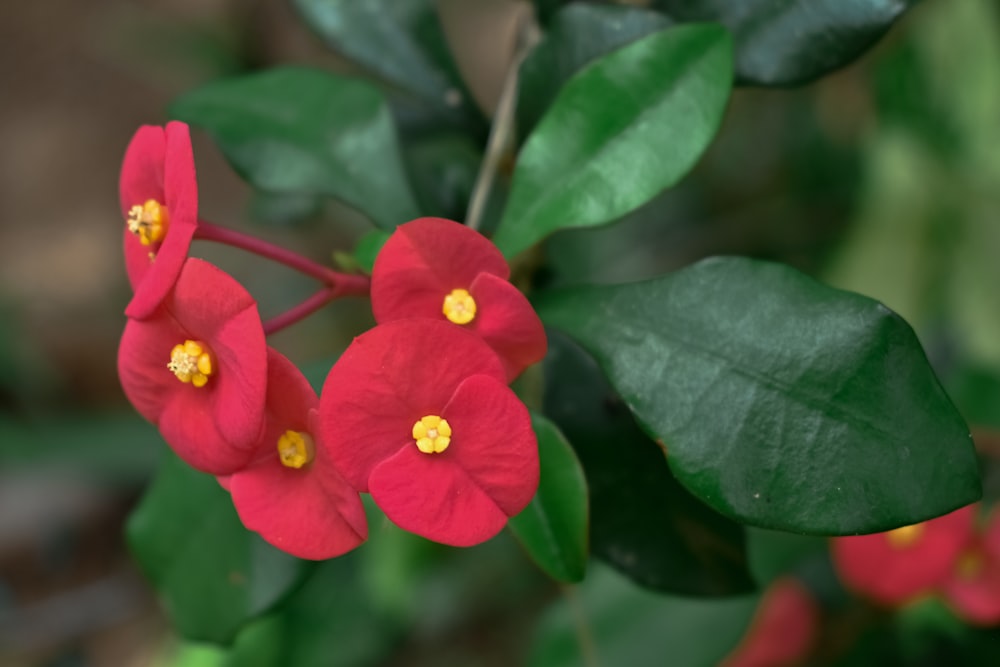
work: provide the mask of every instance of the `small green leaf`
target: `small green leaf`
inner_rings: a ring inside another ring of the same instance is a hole
[[[451,80],[452,72],[440,62],[446,57],[446,40],[432,0],[409,0],[402,2],[391,0],[294,0],[294,5],[307,24],[333,49],[373,71],[388,82],[437,105],[443,106],[460,94]],[[438,52],[438,58],[431,57],[434,51]]]
[[[561,333],[548,331],[549,353],[544,361],[545,385],[543,405],[547,415],[561,428],[575,450],[584,469],[590,500],[592,553],[642,585],[661,592],[702,596],[734,595],[755,589],[748,568],[743,527],[715,512],[684,489],[672,475],[661,448],[643,434],[620,399],[613,391],[594,360]]]
[[[557,427],[541,415],[532,414],[532,422],[538,441],[540,465],[540,485],[535,497],[525,510],[510,520],[509,527],[539,567],[556,580],[566,582],[580,582],[585,575],[588,552],[588,501],[586,481],[580,463],[571,447]]]
[[[229,643],[244,623],[267,610],[295,584],[302,572],[303,562],[278,551],[242,526],[229,496],[213,477],[193,470],[170,454],[140,504],[130,517],[126,529],[129,545],[141,568],[157,590],[177,631],[187,639]]]
[[[689,490],[720,512],[750,525],[813,534],[847,534],[880,531],[932,518],[979,499],[982,491],[968,428],[941,387],[909,325],[883,305],[865,297],[827,287],[786,266],[742,258],[714,258],[662,278],[627,285],[573,289],[547,295],[536,305],[544,322],[571,334],[592,353],[645,429],[665,443],[671,469]]]
[[[736,69],[740,82],[767,85],[786,85],[807,82],[851,62],[878,40],[904,11],[916,4],[919,0],[866,0],[856,1],[832,0],[758,0],[654,0],[653,6],[682,21],[712,21],[722,23],[733,33],[736,51]]]
[[[639,589],[610,570],[594,566],[585,582],[569,591],[565,599],[558,601],[543,619],[528,662],[529,667],[577,667],[584,665],[647,667],[669,665],[679,667],[705,667],[718,664],[735,647],[749,625],[758,601],[757,596],[707,600],[656,595]]]
[[[597,60],[571,78],[521,150],[515,170],[510,198],[494,240],[507,257],[515,255],[556,230],[571,227],[587,227],[608,223],[635,209],[680,179],[692,167],[714,135],[720,123],[730,91],[732,71],[730,38],[724,29],[716,25],[680,26],[651,34]]]
[[[374,263],[380,251],[388,239],[390,234],[382,230],[372,230],[361,238],[357,243],[353,252],[353,258],[359,267],[369,275],[372,273]]]
[[[388,230],[420,215],[406,179],[392,117],[379,91],[364,81],[311,69],[286,67],[218,81],[183,95],[171,105],[171,116],[207,130],[232,165],[250,183],[261,190],[283,194],[332,196],[367,214],[379,226]]]
[[[549,107],[567,80],[588,63],[639,38],[669,26],[671,22],[669,18],[660,13],[635,7],[581,3],[572,3],[561,9],[555,16],[543,39],[532,51],[520,67],[517,109],[517,127],[522,136],[528,135]]]

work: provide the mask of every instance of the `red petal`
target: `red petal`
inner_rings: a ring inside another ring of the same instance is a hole
[[[787,577],[775,581],[763,596],[749,629],[739,645],[722,663],[722,667],[762,667],[798,664],[810,651],[815,641],[819,627],[820,615],[819,608],[806,588],[794,579]]]
[[[478,305],[476,318],[469,326],[491,346],[501,359],[506,369],[508,380],[513,380],[527,367],[541,360],[546,354],[547,342],[543,325],[527,298],[509,282],[491,274],[481,272],[468,289]]]
[[[412,425],[424,416],[441,412],[460,383],[468,376],[482,374],[504,383],[505,375],[501,362],[480,338],[449,323],[425,319],[411,319],[382,324],[355,339],[331,370],[325,382],[320,401],[320,431],[332,459],[351,484],[358,490],[367,491],[369,475],[376,464],[412,442]]]
[[[508,517],[462,468],[440,455],[422,454],[411,441],[410,446],[405,447],[373,469],[369,482],[372,497],[390,520],[403,529],[441,543],[456,546],[471,546],[492,538],[504,527]]]
[[[963,575],[960,570],[961,559],[956,565],[950,578],[944,585],[942,591],[947,601],[957,615],[973,625],[990,626],[1000,623],[1000,562],[980,547],[968,551],[962,556],[982,559],[982,569],[971,575]]]
[[[226,475],[244,468],[250,461],[254,451],[243,444],[230,443],[219,430],[203,390],[184,385],[173,379],[182,389],[171,393],[165,402],[158,424],[161,435],[179,457],[195,469],[215,475]]]
[[[135,295],[125,310],[128,317],[143,318],[150,316],[176,282],[188,253],[197,225],[198,194],[193,156],[187,124],[172,122],[167,125],[165,133],[161,128],[148,128],[157,131],[159,144],[154,143],[153,133],[145,133],[140,142],[138,133],[127,151],[123,170],[121,191],[123,214],[133,205],[143,203],[148,199],[155,199],[167,206],[170,223],[164,242],[154,246],[145,246],[126,229],[124,241],[126,266]],[[150,149],[149,155],[138,154],[142,149]],[[150,253],[155,253],[155,259],[151,259]],[[156,190],[151,188],[155,180]],[[126,172],[129,180],[126,185]]]
[[[508,516],[515,516],[529,503],[535,494],[539,480],[539,468],[537,442],[527,408],[506,385],[487,376],[472,376],[461,384],[442,413],[452,429],[451,443],[446,451],[434,457],[448,460],[461,468],[476,485]]]
[[[924,533],[910,546],[892,546],[885,533],[832,539],[831,549],[834,565],[843,582],[850,588],[867,597],[890,606],[903,603],[939,585],[947,578],[958,555],[972,541],[976,506],[970,505],[943,516],[923,523]]]
[[[185,388],[167,368],[171,352],[174,346],[185,339],[186,333],[166,311],[161,311],[156,318],[149,320],[128,320],[118,349],[118,371],[121,384],[126,396],[139,413],[154,425],[158,423],[166,402],[171,394]]]

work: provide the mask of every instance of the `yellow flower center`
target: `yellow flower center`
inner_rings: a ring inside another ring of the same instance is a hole
[[[199,341],[186,340],[183,344],[175,345],[171,352],[171,358],[166,367],[182,382],[191,384],[199,388],[205,386],[213,372],[213,363],[211,354],[206,344]]]
[[[149,199],[142,205],[135,205],[130,210],[126,221],[129,231],[138,237],[142,245],[148,246],[162,241],[166,234],[169,226],[169,218],[167,208],[155,200]]]
[[[426,454],[436,454],[444,452],[450,444],[452,429],[447,421],[436,415],[427,415],[413,425],[412,435],[419,450]]]
[[[961,555],[957,562],[956,569],[958,577],[964,580],[971,580],[977,577],[983,570],[985,563],[983,556],[979,551],[967,551]]]
[[[287,467],[298,469],[308,464],[314,459],[315,447],[313,439],[308,433],[288,430],[278,438],[277,449],[282,464]]]
[[[886,538],[891,546],[898,549],[904,549],[912,546],[921,539],[925,530],[924,523],[920,523],[901,527],[887,532]]]
[[[454,323],[462,325],[467,324],[475,318],[476,312],[476,302],[466,289],[455,289],[445,297],[442,308],[443,313],[447,319]]]

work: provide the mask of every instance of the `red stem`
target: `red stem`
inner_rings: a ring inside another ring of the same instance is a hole
[[[320,309],[338,297],[337,287],[324,287],[305,300],[281,314],[274,317],[263,323],[264,335],[270,335],[296,323]]]
[[[329,300],[342,296],[368,294],[370,283],[369,277],[342,273],[312,261],[297,253],[275,245],[253,236],[208,222],[199,220],[194,238],[229,245],[275,261],[316,279],[329,286]],[[300,305],[312,302],[315,296]],[[298,306],[287,312],[292,313]]]

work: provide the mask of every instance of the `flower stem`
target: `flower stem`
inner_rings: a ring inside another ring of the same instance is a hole
[[[338,297],[337,287],[324,287],[305,300],[281,314],[274,317],[264,322],[263,326],[265,335],[271,335],[300,321],[323,307]]]
[[[370,281],[366,276],[341,273],[306,258],[299,254],[250,235],[205,221],[199,220],[195,235],[196,239],[217,242],[244,250],[282,264],[318,280],[331,288],[331,299],[341,296],[368,294]]]

